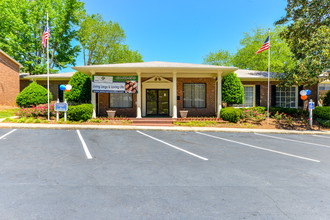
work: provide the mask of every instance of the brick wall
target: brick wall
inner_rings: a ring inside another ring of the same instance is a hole
[[[179,111],[182,110],[188,110],[188,117],[205,116],[215,116],[216,114],[215,106],[216,106],[215,102],[216,102],[215,96],[216,90],[215,83],[216,85],[216,80],[212,78],[177,78],[177,94],[180,98],[181,99],[177,101],[178,117],[180,117]],[[206,108],[184,108],[183,103],[183,84],[186,83],[205,83],[206,85]]]
[[[268,86],[268,82],[266,81],[241,81],[243,85],[260,85],[260,106],[264,106],[265,107],[267,106],[267,102]],[[271,87],[272,85],[276,85],[279,83],[275,82],[270,82],[270,103],[271,101]]]
[[[110,97],[109,93],[98,93],[97,95],[98,107],[99,105],[98,114],[100,116],[107,116],[106,110],[110,109]],[[117,116],[136,117],[136,113],[137,109],[136,108],[137,94],[133,94],[133,108],[115,108],[111,107],[111,110],[116,110],[116,116]]]
[[[242,81],[242,84],[245,85],[260,85],[260,106],[262,106],[266,107],[267,105],[267,100],[268,86],[268,82],[266,81]],[[313,99],[313,100],[316,104],[317,96],[317,85],[312,85],[314,86],[307,87],[303,87],[303,89],[307,89],[311,90],[311,94],[312,95],[308,96],[308,99]],[[276,85],[279,83],[277,82],[271,81],[270,84],[270,104],[271,102],[271,94],[272,90],[271,89],[272,85]],[[306,108],[307,102],[310,100],[303,102],[303,106],[299,106],[299,108]],[[298,100],[296,101],[299,101],[300,97],[299,91],[300,93],[299,86],[298,88]]]
[[[1,53],[0,54],[0,105],[9,105],[11,106],[16,105],[16,96],[18,95],[19,91],[20,82],[19,81],[19,72],[20,66],[15,63],[11,60],[9,59]]]

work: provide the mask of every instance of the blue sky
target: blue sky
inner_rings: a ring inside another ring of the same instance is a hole
[[[265,28],[272,27],[275,21],[285,15],[286,0],[271,0],[267,1],[255,0],[238,0],[234,1],[214,0],[195,1],[177,0],[168,0],[164,1],[150,0],[121,0],[117,1],[101,0],[84,0],[86,9],[88,14],[94,14],[98,13],[102,15],[104,20],[118,22],[125,32],[127,37],[126,42],[132,50],[137,50],[142,54],[144,62],[153,61],[182,62],[189,63],[202,63],[204,58],[209,52],[224,49],[234,54],[239,47],[239,42],[243,37],[245,32],[250,32],[254,28],[260,27]],[[76,65],[78,66],[83,65],[83,59],[79,55]],[[72,68],[68,68],[59,72],[71,72]]]

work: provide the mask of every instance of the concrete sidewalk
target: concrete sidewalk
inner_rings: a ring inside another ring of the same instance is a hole
[[[330,135],[330,131],[311,130],[309,131],[290,130],[278,129],[260,129],[238,128],[228,128],[206,127],[192,127],[170,126],[145,126],[123,125],[88,125],[66,124],[37,124],[15,123],[0,123],[0,128],[7,128],[30,129],[93,129],[108,130],[106,129],[113,130],[150,130],[173,131],[182,131],[193,132],[197,131],[204,132],[227,132],[250,133],[271,133],[294,134],[311,134],[309,135],[315,134]]]

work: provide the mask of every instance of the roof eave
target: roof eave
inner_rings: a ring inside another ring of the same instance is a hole
[[[0,52],[9,59],[16,64],[21,68],[24,68],[24,66],[10,56],[2,50],[0,48]]]

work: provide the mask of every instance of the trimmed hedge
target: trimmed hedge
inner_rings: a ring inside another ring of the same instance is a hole
[[[238,108],[228,107],[227,108],[223,108],[220,113],[223,120],[231,122],[236,123],[240,120],[242,112],[242,109]]]
[[[240,80],[235,73],[231,73],[226,76],[223,77],[222,92],[222,96],[223,102],[230,104],[243,104],[244,102],[244,88]]]
[[[73,106],[69,106],[67,114],[68,114],[68,119],[71,121],[85,121],[92,118],[93,110],[93,105],[91,104],[80,104],[82,105]]]
[[[326,127],[330,127],[330,120],[318,118],[316,118],[316,122],[317,121],[322,125]]]
[[[284,113],[293,117],[299,117],[303,116],[308,117],[309,114],[308,111],[300,109],[292,108],[275,107],[270,107],[270,111],[272,115],[276,114],[277,111],[279,114]]]
[[[16,100],[16,104],[21,107],[29,107],[36,106],[40,104],[44,104],[48,103],[48,100],[47,89],[42,86],[37,84],[36,82],[32,82],[17,95]],[[53,98],[51,92],[49,92],[49,96],[50,102]]]
[[[315,108],[313,112],[313,116],[316,118],[320,118],[326,120],[330,120],[330,106],[326,106],[320,107],[322,106],[319,106],[315,107]]]

